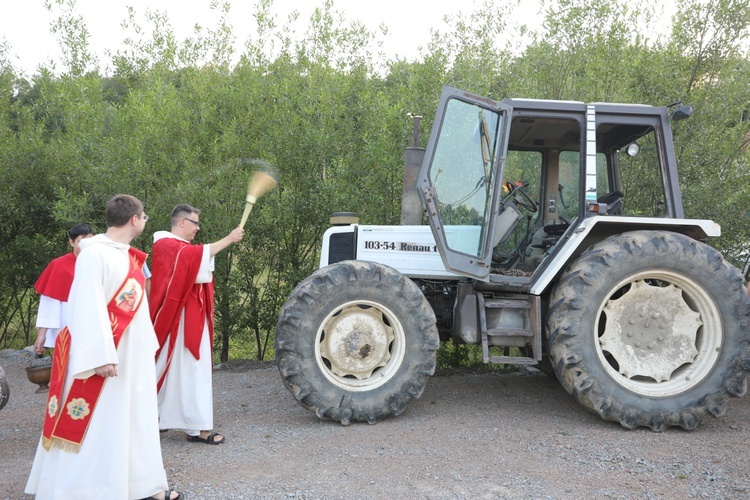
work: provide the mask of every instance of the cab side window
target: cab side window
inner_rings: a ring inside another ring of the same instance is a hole
[[[659,151],[658,137],[654,128],[648,125],[621,124],[615,125],[605,123],[597,126],[597,200],[609,204],[614,203],[618,205],[606,213],[613,215],[649,217],[656,217],[665,215],[665,191],[663,177],[663,163]]]
[[[623,207],[623,215],[654,217],[663,216],[665,211],[665,196],[661,165],[654,131],[651,129],[649,133],[639,138],[636,142],[639,152],[634,156],[628,155],[626,149],[618,152],[618,162],[624,202]]]

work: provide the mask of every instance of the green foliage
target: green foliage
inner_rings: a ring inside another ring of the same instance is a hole
[[[475,368],[483,365],[482,354],[481,348],[474,345],[460,344],[456,344],[452,342],[442,342],[436,354],[437,358],[436,368],[439,370],[446,370],[458,368]]]
[[[510,365],[494,364],[484,364],[481,345],[477,345],[457,344],[451,341],[446,342],[442,342],[436,354],[437,358],[436,367],[438,371],[452,371],[458,369],[478,370],[501,371],[513,370],[516,368]],[[516,348],[509,348],[507,352],[502,347],[490,347],[490,354],[493,356],[508,355],[515,356],[522,356],[521,352]]]
[[[199,243],[220,240],[239,222],[248,178],[260,159],[274,165],[280,184],[257,204],[249,219],[245,240],[218,255],[216,274],[216,352],[222,361],[234,355],[272,358],[272,337],[279,309],[295,285],[317,268],[321,238],[331,211],[356,211],[364,223],[398,224],[400,216],[400,187],[404,149],[411,144],[412,120],[407,113],[423,115],[420,144],[426,144],[442,85],[448,84],[492,98],[519,97],[628,102],[662,105],[682,99],[695,108],[694,118],[673,125],[687,217],[713,218],[722,224],[724,235],[713,243],[736,260],[748,247],[750,94],[747,37],[750,27],[749,0],[685,0],[680,2],[670,31],[659,37],[650,30],[662,20],[657,6],[635,7],[621,0],[562,0],[546,2],[542,27],[531,29],[516,22],[520,13],[513,4],[486,0],[476,11],[447,20],[441,30],[435,29],[419,61],[387,60],[374,49],[378,38],[357,21],[349,21],[331,0],[321,2],[308,21],[293,13],[282,22],[273,15],[273,0],[256,2],[254,34],[237,54],[229,5],[212,1],[214,18],[198,26],[189,39],[178,40],[165,12],[148,11],[142,16],[131,8],[124,24],[126,48],[101,65],[89,52],[87,28],[76,11],[76,0],[52,0],[49,8],[59,16],[51,27],[64,52],[63,68],[42,68],[28,80],[17,74],[8,58],[9,47],[0,43],[0,205],[5,211],[0,236],[0,345],[28,339],[37,305],[31,286],[48,261],[66,251],[65,231],[76,222],[88,222],[101,232],[106,201],[117,192],[131,193],[145,201],[150,224],[135,245],[149,251],[154,231],[169,229],[169,214],[175,203],[190,203],[202,210]],[[467,345],[440,349],[441,363],[453,363],[456,356],[476,358]]]
[[[686,216],[714,219],[722,225],[722,237],[713,243],[737,266],[743,265],[741,255],[750,249],[750,227],[747,209],[750,187],[747,181],[750,170],[750,152],[747,148],[750,130],[750,87],[747,82],[750,75],[747,40],[750,28],[750,3],[746,0],[723,0],[716,2],[686,0],[679,4],[668,49],[681,80],[685,101],[696,109],[694,117],[676,126],[675,134]]]

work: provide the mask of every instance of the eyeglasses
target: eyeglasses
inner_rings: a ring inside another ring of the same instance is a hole
[[[192,223],[197,227],[199,227],[199,222],[189,218],[185,217],[183,217],[183,220],[186,220]]]
[[[139,215],[136,217],[138,217],[144,221],[144,222],[148,221],[149,217],[148,215],[144,213],[143,215]]]

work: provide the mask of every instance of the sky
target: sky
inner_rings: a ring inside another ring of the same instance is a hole
[[[418,47],[427,45],[430,28],[443,28],[442,18],[446,15],[454,15],[461,11],[468,16],[480,4],[480,0],[380,0],[334,0],[334,8],[344,12],[346,19],[362,21],[372,32],[382,23],[388,27],[389,33],[382,46],[384,53],[390,56],[398,55],[410,60],[419,57]],[[127,17],[127,6],[133,7],[142,26],[147,26],[145,19],[146,10],[166,12],[177,37],[181,39],[191,34],[195,23],[214,27],[219,15],[209,9],[210,0],[65,0],[65,2],[75,1],[76,11],[82,15],[90,33],[90,51],[96,55],[103,66],[109,58],[105,57],[103,49],[118,49],[126,33],[120,25]],[[0,0],[0,42],[4,39],[10,46],[9,56],[12,64],[31,76],[39,65],[51,60],[61,60],[57,42],[50,32],[50,25],[56,16],[44,8],[44,0]],[[252,18],[253,7],[257,0],[228,0],[232,6],[230,22],[240,43],[245,41],[256,21]],[[273,0],[272,9],[279,22],[285,22],[290,11],[297,10],[300,14],[300,21],[305,27],[314,8],[324,5],[324,0]],[[539,0],[522,0],[529,5],[523,10],[533,18],[538,11]]]
[[[212,28],[218,23],[219,13],[210,9],[210,3],[228,1],[231,5],[229,20],[238,44],[237,53],[244,52],[244,44],[257,24],[252,15],[259,0],[0,0],[0,44],[5,43],[10,46],[8,56],[13,66],[31,77],[40,65],[48,65],[49,61],[56,61],[58,68],[62,68],[60,51],[57,41],[50,31],[56,15],[44,8],[45,1],[55,5],[54,12],[60,13],[59,3],[75,4],[75,11],[83,16],[90,34],[89,49],[99,60],[101,71],[106,72],[110,57],[105,54],[105,48],[113,53],[122,47],[122,40],[131,33],[124,30],[121,25],[128,15],[127,7],[134,7],[137,22],[145,28],[150,26],[145,17],[147,10],[165,13],[179,41],[191,35],[196,23]],[[446,30],[443,17],[461,14],[468,16],[485,4],[482,0],[333,0],[334,9],[343,12],[347,21],[361,20],[372,32],[379,33],[379,26],[383,24],[388,27],[389,34],[378,39],[383,41],[380,49],[389,58],[420,59],[420,47],[425,48],[430,38],[430,29]],[[269,0],[278,23],[285,23],[290,12],[296,10],[300,14],[297,27],[299,31],[304,30],[314,9],[324,5],[325,0]],[[508,6],[515,10],[511,22],[537,28],[543,19],[542,0],[496,0],[496,5]],[[670,19],[674,9],[674,0],[655,0],[654,4],[665,9],[663,19]],[[661,23],[663,29],[669,23]]]

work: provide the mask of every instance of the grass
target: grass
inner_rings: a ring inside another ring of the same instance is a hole
[[[481,345],[456,344],[452,341],[442,342],[437,352],[437,371],[450,371],[464,369],[472,371],[496,371],[503,372],[515,369],[514,365],[490,364],[484,363]],[[503,348],[499,347],[491,347],[489,352],[493,355],[500,355]],[[511,356],[521,356],[517,348],[511,348],[510,353]]]

